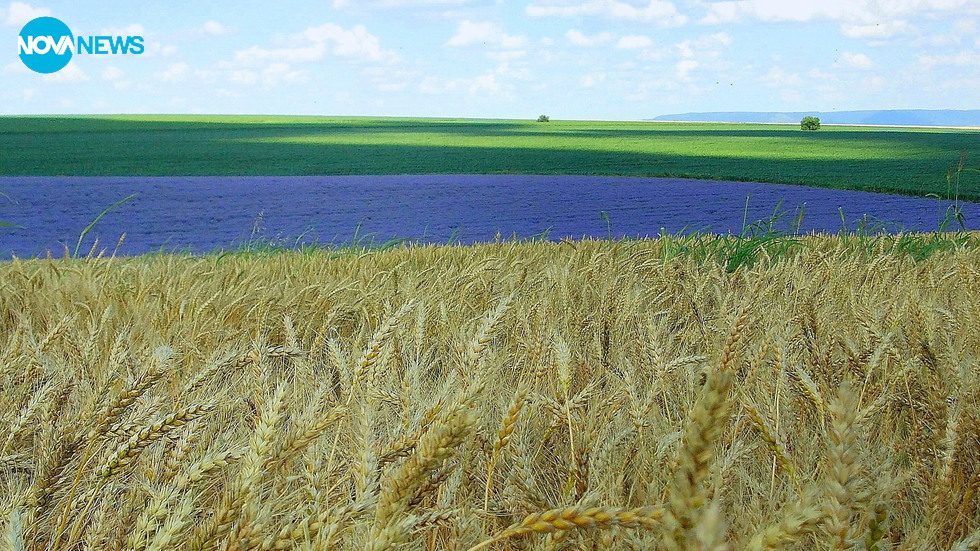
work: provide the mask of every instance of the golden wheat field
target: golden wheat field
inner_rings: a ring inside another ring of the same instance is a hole
[[[243,550],[301,549],[518,550],[604,549],[627,550],[966,550],[980,547],[980,246],[963,246],[916,261],[881,238],[860,250],[834,237],[809,237],[790,254],[727,274],[723,266],[686,255],[666,258],[662,241],[506,243],[461,247],[415,246],[340,256],[330,253],[34,260],[0,264],[0,547],[15,550]]]

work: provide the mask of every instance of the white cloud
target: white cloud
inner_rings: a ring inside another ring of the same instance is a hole
[[[29,88],[22,91],[22,97],[23,101],[28,102],[32,100],[36,95],[36,90]]]
[[[854,54],[846,52],[841,53],[841,61],[845,64],[851,67],[861,69],[869,69],[873,67],[873,62],[866,54]]]
[[[234,99],[241,99],[244,95],[240,93],[232,90],[221,88],[214,91],[218,97]]]
[[[679,61],[676,65],[676,72],[678,80],[687,81],[691,80],[690,72],[700,66],[699,62],[695,60],[686,59]]]
[[[419,84],[418,88],[420,92],[430,94],[435,94],[443,92],[445,88],[442,82],[431,76],[426,76]]]
[[[620,38],[620,39],[617,43],[617,48],[624,49],[637,49],[650,47],[653,43],[649,37],[641,35],[627,35]]]
[[[123,27],[110,27],[102,28],[99,34],[104,35],[133,36],[145,36],[145,28],[140,24],[134,23]]]
[[[125,72],[117,67],[113,66],[107,66],[102,73],[102,77],[104,80],[113,81],[121,79],[125,76]]]
[[[347,57],[376,62],[392,61],[398,58],[393,52],[383,50],[378,37],[372,34],[362,25],[356,25],[349,29],[345,29],[335,24],[328,23],[317,27],[312,27],[305,30],[303,35],[317,44],[325,44],[329,46],[332,54],[341,57]]]
[[[709,35],[704,35],[697,38],[683,41],[675,44],[675,48],[682,58],[693,58],[698,57],[704,59],[714,59],[720,57],[721,53],[721,49],[731,45],[732,40],[727,33],[722,32]]]
[[[767,85],[772,87],[795,86],[802,84],[803,82],[802,78],[797,73],[788,73],[777,67],[773,67],[766,75],[762,77],[761,81]]]
[[[408,83],[404,82],[387,82],[383,83],[379,83],[377,86],[377,90],[385,92],[396,92],[404,90],[408,87]]]
[[[505,87],[500,81],[497,74],[493,72],[488,72],[474,77],[443,80],[433,77],[427,77],[419,84],[419,91],[431,94],[465,91],[472,95],[497,95],[505,91]]]
[[[703,24],[723,24],[746,20],[756,20],[770,22],[802,22],[825,19],[840,23],[842,33],[851,38],[887,38],[913,29],[905,18],[923,17],[941,13],[958,16],[977,0],[795,0],[791,1],[773,0],[726,0],[710,3],[704,16],[699,22]]]
[[[236,51],[234,55],[235,62],[245,65],[261,65],[271,62],[280,61],[289,63],[318,61],[327,54],[327,46],[323,41],[299,47],[268,49],[257,46],[252,46],[246,49]]]
[[[45,82],[68,83],[80,82],[90,80],[87,74],[75,64],[69,63],[66,67],[56,72],[43,75],[42,78]]]
[[[509,61],[522,58],[526,56],[528,52],[525,50],[508,50],[504,51],[486,52],[487,58],[500,62]]]
[[[957,53],[949,55],[922,55],[918,56],[919,63],[930,68],[936,66],[951,66],[974,67],[980,66],[980,53],[971,51],[964,50]]]
[[[251,86],[259,83],[268,88],[282,84],[296,84],[308,81],[308,74],[304,71],[294,69],[291,64],[280,62],[273,62],[260,69],[233,69],[223,73],[230,83]],[[209,72],[198,71],[198,76],[205,80],[211,80],[214,75]]]
[[[565,33],[565,37],[574,45],[578,46],[587,47],[597,46],[605,43],[609,41],[613,38],[612,34],[608,32],[603,32],[590,36],[584,34],[576,29],[571,29]]]
[[[233,70],[229,72],[229,81],[236,84],[253,84],[257,82],[259,78],[257,71],[247,70]]]
[[[415,9],[422,8],[461,6],[475,3],[474,0],[359,0],[355,2],[348,0],[332,0],[332,7],[335,9],[348,9],[355,8],[358,10],[371,10],[401,8],[411,8]]]
[[[888,82],[880,76],[869,76],[871,77],[864,78],[861,83],[861,89],[866,92],[872,92],[872,93],[881,91]]]
[[[257,66],[273,63],[298,63],[319,61],[328,55],[350,58],[362,61],[381,62],[393,62],[399,57],[393,52],[382,49],[379,38],[372,34],[362,25],[357,25],[347,30],[333,23],[328,23],[317,27],[310,27],[301,32],[294,45],[280,48],[264,48],[256,45],[234,53],[234,65]]]
[[[604,81],[606,77],[606,73],[598,73],[594,74],[589,74],[584,76],[580,79],[580,83],[582,87],[589,88],[593,87],[600,83]]]
[[[674,77],[666,77],[661,79],[641,81],[630,87],[622,96],[625,101],[634,102],[647,101],[654,95],[660,99],[664,97],[663,92],[675,92],[681,87]]]
[[[254,85],[260,83],[268,88],[282,84],[296,84],[308,81],[308,75],[305,71],[297,70],[287,63],[279,62],[273,62],[261,69],[254,70],[248,69],[238,69],[227,71],[226,77],[230,83],[242,85]]]
[[[962,33],[974,33],[977,31],[978,27],[977,21],[972,19],[957,19],[953,24],[953,28],[955,32]]]
[[[468,77],[444,79],[432,76],[425,77],[418,86],[418,91],[427,94],[439,94],[464,92],[471,96],[493,96],[512,99],[514,95],[515,85],[507,81],[514,80],[527,80],[532,76],[527,68],[515,68],[505,62],[494,69],[473,77]]]
[[[3,71],[5,73],[15,74],[19,73],[26,74],[33,72],[24,65],[20,60],[19,60],[8,63],[8,64],[4,66]]]
[[[835,81],[839,80],[836,74],[818,69],[812,69],[807,72],[807,76],[814,82],[826,82]]]
[[[156,41],[145,41],[145,51],[143,56],[148,57],[154,57],[158,56],[163,57],[169,57],[177,53],[178,50],[176,46],[171,44],[166,44]]]
[[[269,86],[273,86],[284,83],[289,84],[295,84],[307,81],[306,72],[295,70],[288,64],[284,63],[272,63],[263,69],[261,73],[261,78],[264,85]]]
[[[704,24],[721,24],[734,22],[739,20],[741,11],[744,9],[742,2],[732,1],[710,3],[707,14],[698,22]]]
[[[474,44],[489,44],[498,45],[504,48],[519,48],[527,43],[526,37],[509,35],[493,23],[487,22],[475,22],[468,20],[463,20],[459,24],[455,35],[446,44],[450,46],[466,46]]]
[[[487,74],[480,75],[470,80],[467,87],[470,94],[478,94],[482,92],[488,92],[492,94],[499,93],[503,88],[501,84],[497,79],[497,75],[490,73],[485,73]]]
[[[852,38],[888,38],[900,34],[912,31],[914,27],[904,20],[894,20],[881,23],[865,24],[859,24],[845,23],[841,25],[841,32],[846,36]]]
[[[572,17],[595,16],[642,21],[655,21],[667,26],[682,25],[687,21],[687,17],[679,13],[673,3],[665,0],[647,0],[646,5],[637,6],[630,3],[617,0],[591,0],[584,2],[556,2],[552,0],[545,0],[544,2],[529,4],[526,8],[525,13],[532,17]]]
[[[4,9],[0,9],[0,14],[3,14],[5,24],[19,27],[36,18],[51,15],[51,10],[47,8],[36,8],[22,2],[11,2],[8,8]]]
[[[227,34],[231,32],[231,28],[216,21],[210,20],[202,25],[198,30],[204,33],[216,36]]]
[[[189,67],[187,63],[183,62],[171,63],[164,71],[154,73],[154,76],[158,79],[165,82],[180,82],[185,80],[189,73]]]

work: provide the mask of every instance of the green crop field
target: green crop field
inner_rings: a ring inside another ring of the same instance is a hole
[[[685,177],[785,183],[919,195],[958,195],[960,199],[980,200],[980,172],[969,169],[980,167],[980,130],[826,126],[815,132],[803,132],[795,125],[564,121],[537,123],[533,121],[255,116],[95,116],[87,117],[0,117],[0,175],[80,175],[91,176],[418,174],[482,173],[487,174],[564,174]],[[950,186],[946,175],[966,163]]]

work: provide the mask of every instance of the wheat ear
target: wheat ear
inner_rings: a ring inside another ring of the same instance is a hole
[[[8,524],[5,531],[5,537],[7,548],[11,551],[24,551],[25,549],[23,533],[24,529],[23,514],[19,508],[14,507],[10,510],[9,515]]]
[[[737,320],[723,350],[720,366],[709,374],[700,397],[691,412],[682,446],[680,450],[679,466],[668,494],[668,505],[664,521],[667,530],[664,542],[668,550],[679,551],[686,548],[686,542],[691,531],[697,523],[698,511],[705,504],[706,494],[703,484],[708,475],[709,465],[713,457],[713,444],[725,426],[730,413],[729,395],[734,373],[732,367],[735,351],[744,331],[747,319],[743,313]]]
[[[883,548],[881,544],[885,536],[887,523],[889,518],[888,509],[884,503],[876,503],[871,512],[871,516],[865,539],[865,551],[881,551]]]
[[[240,460],[244,455],[244,451],[237,449],[232,449],[210,455],[195,464],[176,480],[176,487],[182,490],[188,489],[214,472]]]
[[[400,458],[408,457],[415,448],[419,440],[429,429],[432,424],[438,417],[445,405],[443,401],[439,401],[425,413],[414,432],[408,436],[402,438],[390,445],[385,453],[379,455],[378,460],[379,467],[383,467],[395,461]]]
[[[254,499],[256,488],[261,481],[269,464],[269,457],[273,454],[276,429],[283,412],[287,383],[280,383],[266,407],[262,412],[248,451],[242,459],[242,467],[233,502],[234,509],[226,520],[218,525],[218,533],[215,541],[220,541],[222,535],[232,533],[232,523],[238,521],[237,530],[226,543],[228,549],[252,548],[262,541],[260,534],[263,528],[263,523],[256,521],[260,508],[260,503]]]
[[[766,528],[754,536],[746,547],[746,551],[775,551],[800,540],[808,534],[817,530],[827,517],[827,511],[817,502],[820,493],[816,487],[810,487],[799,500],[784,509],[783,518],[777,523]]]
[[[355,394],[356,387],[370,377],[371,372],[383,346],[390,338],[399,324],[401,319],[412,307],[414,303],[410,301],[403,304],[398,310],[388,317],[377,329],[367,347],[357,362],[347,404],[349,405]]]
[[[88,434],[89,442],[93,441],[105,434],[111,425],[116,422],[119,418],[136,400],[161,379],[165,372],[161,370],[154,370],[140,376],[127,388],[114,397],[112,401],[107,404],[99,414],[97,424]]]
[[[148,551],[164,551],[174,549],[179,541],[179,535],[182,531],[185,525],[190,521],[190,517],[193,510],[193,495],[187,495],[182,498],[177,506],[169,515],[164,522],[162,527],[156,532],[155,536],[146,549]]]
[[[532,533],[542,534],[577,529],[606,529],[614,527],[633,528],[658,528],[665,512],[661,507],[646,507],[631,509],[611,507],[591,508],[569,507],[560,509],[555,509],[529,515],[521,522],[513,525],[491,538],[471,547],[466,551],[479,551],[497,542],[510,538]]]
[[[34,392],[31,398],[25,406],[21,409],[20,413],[15,420],[9,427],[7,431],[7,437],[0,449],[0,455],[4,454],[10,449],[16,438],[20,436],[31,420],[44,403],[45,403],[55,387],[54,383],[49,382]]]
[[[801,388],[804,395],[808,398],[815,408],[823,426],[827,413],[827,406],[826,401],[815,383],[804,366],[799,365],[787,370],[787,375],[797,386]]]
[[[451,410],[444,421],[435,426],[419,440],[416,450],[384,484],[380,493],[374,524],[367,549],[377,551],[395,546],[408,535],[408,527],[402,522],[410,501],[420,487],[443,463],[470,432],[476,420],[475,413],[470,405],[463,403]]]
[[[237,449],[233,449],[209,455],[193,465],[176,480],[175,484],[151,500],[140,514],[135,523],[134,528],[128,536],[127,550],[141,551],[157,540],[158,533],[162,526],[166,527],[165,519],[173,507],[174,502],[181,496],[180,492],[185,491],[211,474],[241,459],[243,452]],[[170,522],[174,523],[184,517],[171,517]]]
[[[956,543],[949,551],[977,551],[980,547],[980,530],[977,530],[962,540]]]
[[[41,352],[47,351],[57,338],[65,334],[68,325],[74,322],[76,318],[76,314],[70,314],[61,319],[44,338],[38,345],[37,350]]]
[[[490,342],[499,326],[513,299],[513,296],[508,296],[499,302],[496,308],[487,314],[476,333],[469,344],[464,371],[463,375],[480,367]]]
[[[128,464],[138,456],[147,446],[161,438],[169,432],[190,422],[214,409],[215,405],[195,405],[173,413],[142,429],[131,436],[128,441],[117,449],[100,469],[99,473],[102,478],[108,478],[120,468]]]
[[[828,477],[825,483],[827,498],[825,505],[828,518],[825,528],[832,539],[833,549],[845,549],[848,545],[848,535],[855,496],[858,490],[860,467],[858,460],[857,437],[859,418],[856,393],[845,383],[841,388],[839,398],[832,403],[830,410],[832,417],[829,436],[830,456]]]
[[[368,508],[375,503],[373,495],[371,500],[360,501],[348,506],[321,512],[284,526],[275,534],[267,536],[258,548],[262,551],[292,549],[297,541],[305,537],[313,539],[318,535],[324,536],[328,543],[343,527],[343,523],[353,517],[361,516]]]
[[[325,432],[327,428],[340,419],[347,410],[342,407],[336,407],[327,413],[320,415],[309,424],[289,434],[280,449],[267,460],[267,464],[272,464],[282,462],[300,452],[308,446]]]
[[[509,443],[515,428],[521,412],[526,402],[527,391],[521,387],[516,393],[498,431],[497,438],[494,444],[494,448],[487,469],[487,476],[484,495],[484,511],[488,508],[491,491],[493,475],[495,468],[501,452]]]
[[[748,414],[753,426],[754,426],[773,454],[780,469],[793,480],[796,481],[796,474],[795,469],[790,461],[789,457],[782,440],[766,419],[762,416],[754,406],[746,405],[743,407]]]

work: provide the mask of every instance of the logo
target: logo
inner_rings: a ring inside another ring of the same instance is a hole
[[[23,63],[30,69],[38,73],[47,74],[56,72],[67,66],[74,54],[104,55],[109,54],[142,54],[144,51],[143,36],[75,36],[67,25],[59,19],[51,17],[38,17],[27,23],[22,29],[18,37],[18,53]]]

